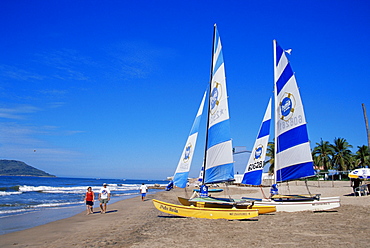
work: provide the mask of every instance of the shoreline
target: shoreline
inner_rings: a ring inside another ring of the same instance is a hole
[[[62,219],[69,218],[86,211],[86,207],[85,202],[81,204],[75,204],[71,206],[61,207],[53,207],[22,213],[14,214],[6,216],[0,217],[0,236],[6,234],[14,232],[22,231],[27,229],[32,228]],[[130,195],[126,195],[112,198],[109,204],[111,204],[131,198],[139,196],[137,194]],[[99,209],[99,202],[97,199],[94,203],[94,208]]]
[[[234,221],[187,218],[178,217],[160,212],[154,208],[151,198],[178,204],[176,197],[190,195],[191,191],[186,192],[182,189],[177,189],[170,191],[161,191],[147,195],[146,201],[142,202],[140,196],[122,200],[108,205],[108,210],[106,214],[100,214],[96,206],[92,215],[85,215],[85,211],[68,218],[59,220],[43,225],[24,230],[1,235],[0,242],[0,247],[64,247],[68,246],[85,247],[169,247],[187,247],[205,244],[209,247],[237,247],[243,244],[253,247],[275,247],[279,245],[286,247],[295,247],[299,244],[305,247],[367,247],[370,241],[369,230],[367,224],[370,220],[370,196],[354,197],[349,182],[335,182],[320,182],[320,187],[310,182],[311,193],[320,193],[324,196],[341,196],[341,207],[330,211],[285,213],[281,212],[264,215],[260,215],[257,220]],[[238,187],[230,186],[224,191],[229,191],[233,195],[261,195],[259,189],[247,187]],[[296,185],[292,184],[290,188],[301,190],[306,187],[299,181]]]

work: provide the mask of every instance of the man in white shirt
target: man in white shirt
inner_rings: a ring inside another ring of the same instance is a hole
[[[146,196],[146,194],[148,190],[147,186],[143,183],[142,184],[140,187],[140,192],[142,196],[142,201],[144,201]]]
[[[101,213],[106,213],[107,203],[109,202],[111,193],[110,192],[109,188],[107,188],[107,184],[105,183],[104,183],[102,188],[100,189],[99,194],[99,199],[100,203]]]

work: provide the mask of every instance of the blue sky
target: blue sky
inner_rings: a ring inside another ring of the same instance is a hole
[[[283,48],[293,48],[293,53],[289,58],[296,75],[305,108],[312,147],[322,139],[331,142],[337,137],[345,138],[354,147],[368,145],[361,103],[365,103],[370,116],[370,14],[370,2],[365,0],[353,1],[348,0],[278,1],[124,1],[68,1],[17,0],[0,2],[0,158],[19,160],[57,176],[79,177],[164,179],[173,174],[205,89],[209,80],[211,57],[213,25],[217,23],[223,46],[228,90],[233,146],[252,147],[273,87],[273,62],[272,40],[276,39]],[[198,176],[203,153],[204,134],[200,133],[197,151],[193,161],[191,176]]]

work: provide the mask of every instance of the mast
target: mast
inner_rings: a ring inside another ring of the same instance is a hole
[[[274,147],[275,145],[274,152],[274,184],[278,183],[277,182],[277,169],[276,171],[277,165],[277,159],[276,161],[277,155],[276,156],[277,149],[278,144],[277,146],[278,141],[277,136],[277,127],[276,122],[277,118],[278,118],[276,109],[274,109]],[[273,40],[273,50],[274,62],[273,60],[274,66],[273,65],[274,71],[274,81],[273,79],[274,85],[274,108],[276,108],[279,106],[277,102],[277,91],[275,82],[276,72],[277,57],[276,56],[276,40]]]
[[[210,71],[209,91],[208,98],[207,118],[206,133],[205,151],[204,154],[204,162],[202,180],[202,185],[206,184],[205,183],[205,174],[207,158],[208,137],[209,118],[210,108],[210,102],[212,86],[213,71],[214,55],[214,51],[215,41],[214,43],[216,32],[216,24],[214,24],[213,36],[212,43],[212,51]]]
[[[369,126],[366,112],[366,108],[364,103],[362,103],[363,112],[364,116],[366,129],[368,144],[368,149],[370,153],[370,139]]]

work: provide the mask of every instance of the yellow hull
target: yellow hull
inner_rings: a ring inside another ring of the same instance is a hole
[[[236,205],[221,203],[223,202],[199,202],[193,203],[195,202],[189,202],[189,200],[185,198],[179,197],[178,198],[179,202],[185,206],[189,206],[194,205],[200,207],[200,205],[204,205],[205,208],[215,208],[230,209],[234,207],[237,209],[257,209],[259,214],[264,214],[274,212],[276,212],[276,207],[274,206],[257,206],[252,204],[248,205],[244,204],[234,204]]]
[[[209,219],[221,219],[236,220],[247,219],[251,218],[258,217],[258,210],[254,209],[226,209],[210,208],[206,208],[190,206],[183,206],[164,202],[153,199],[153,203],[156,208],[160,211],[166,213],[180,216],[185,217],[204,218]]]
[[[265,214],[269,213],[276,212],[276,207],[274,206],[260,206],[252,205],[247,208],[249,209],[258,210],[258,213],[261,214]]]

